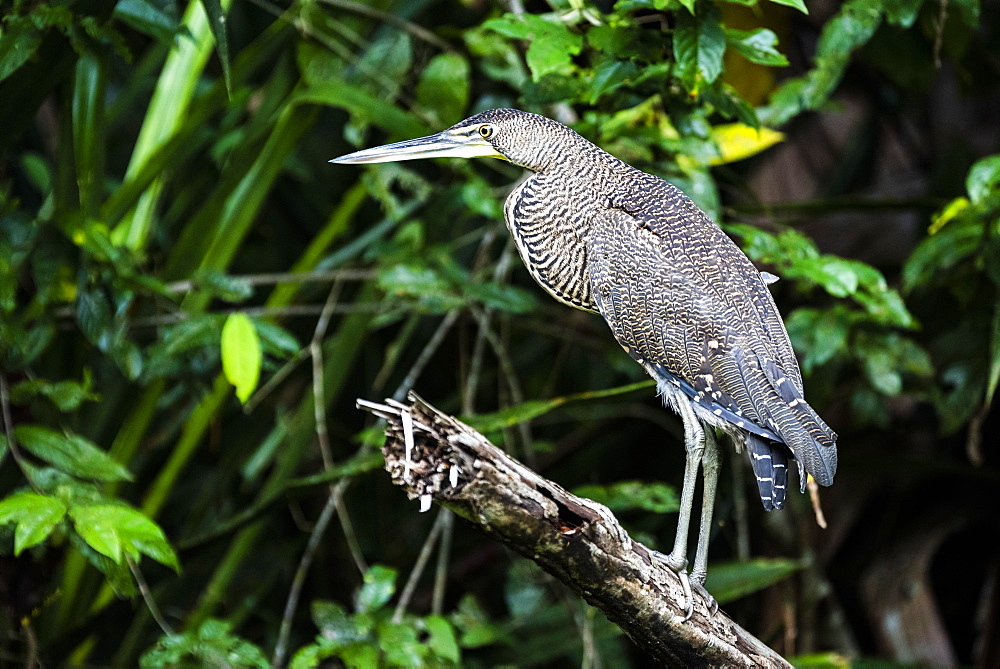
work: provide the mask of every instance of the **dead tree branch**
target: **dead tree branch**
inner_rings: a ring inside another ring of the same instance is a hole
[[[651,556],[649,549],[632,540],[605,506],[573,495],[514,460],[467,425],[433,408],[411,391],[409,406],[389,399],[385,405],[358,399],[358,406],[387,420],[384,460],[394,483],[403,487],[410,498],[419,499],[424,510],[434,501],[480,527],[483,531],[534,562],[596,607],[658,661],[671,666],[713,665],[767,667],[791,667],[780,656],[719,611],[713,617],[700,601],[691,620],[683,623],[684,595],[679,577]]]

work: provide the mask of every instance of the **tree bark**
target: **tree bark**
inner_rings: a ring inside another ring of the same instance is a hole
[[[601,611],[659,663],[672,666],[713,665],[764,667],[791,667],[784,659],[719,611],[713,615],[697,596],[693,618],[684,622],[685,599],[680,577],[653,557],[649,549],[632,540],[605,506],[573,495],[514,460],[464,423],[437,410],[411,392],[409,406],[388,399],[384,405],[358,399],[358,406],[386,420],[385,463],[394,483],[403,487],[411,499],[419,499],[424,510],[434,501],[480,527],[483,531],[539,565]]]

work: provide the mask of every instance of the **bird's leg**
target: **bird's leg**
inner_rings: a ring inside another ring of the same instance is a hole
[[[701,589],[703,594],[707,601],[707,605],[714,615],[718,608],[718,603],[703,587],[707,573],[707,563],[708,547],[711,531],[720,462],[720,450],[712,427],[705,427],[704,432],[704,451],[702,459],[702,468],[704,480],[703,500],[698,541],[694,560],[690,574],[690,581]]]
[[[679,575],[683,584],[686,600],[686,620],[693,614],[693,597],[686,568],[687,543],[689,526],[698,471],[705,449],[705,432],[697,418],[691,405],[686,401],[680,401],[679,410],[684,424],[686,457],[677,528],[672,552],[661,559],[669,568]]]

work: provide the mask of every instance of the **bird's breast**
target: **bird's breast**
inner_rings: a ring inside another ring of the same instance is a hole
[[[585,243],[584,239],[590,222],[588,205],[547,175],[538,173],[531,176],[514,189],[505,202],[505,221],[515,241],[520,257],[536,282],[558,301],[581,310],[598,311],[591,292]]]

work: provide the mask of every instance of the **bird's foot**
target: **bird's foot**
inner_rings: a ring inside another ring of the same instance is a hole
[[[692,586],[687,570],[687,561],[685,557],[672,554],[666,554],[653,550],[651,552],[654,558],[661,562],[677,574],[681,581],[684,592],[685,600],[685,613],[682,622],[686,622],[692,617],[694,608],[694,600]],[[700,589],[704,592],[704,587]]]
[[[705,576],[701,575],[691,574],[689,578],[691,584],[692,590],[700,595],[704,601],[707,609],[709,610],[710,616],[714,616],[718,611],[719,606],[717,601],[704,587]]]
[[[653,557],[664,564],[679,576],[684,590],[685,600],[685,614],[683,619],[684,623],[692,617],[694,608],[694,594],[699,595],[704,602],[710,616],[714,616],[718,611],[718,602],[704,587],[706,573],[687,573],[687,560],[683,557],[672,554],[665,554],[655,550],[651,550]]]

